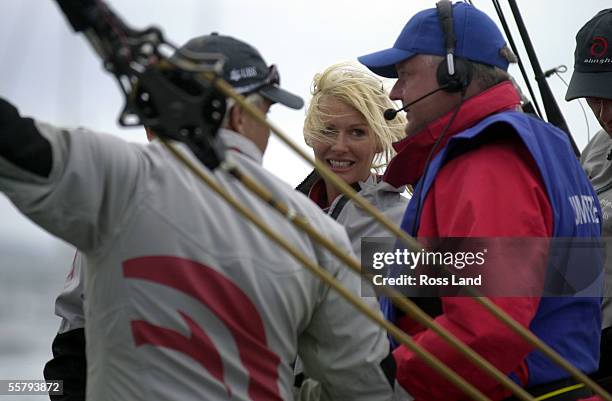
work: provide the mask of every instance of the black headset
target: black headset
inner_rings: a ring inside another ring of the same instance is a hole
[[[453,24],[452,3],[448,0],[440,0],[436,5],[438,17],[442,30],[446,52],[446,60],[440,63],[437,70],[437,80],[440,87],[444,88],[443,90],[449,92],[464,92],[469,85],[472,79],[472,70],[467,60],[454,55],[456,41]]]
[[[410,106],[441,90],[452,93],[461,92],[463,98],[465,97],[465,93],[472,80],[472,70],[471,66],[467,60],[454,55],[456,39],[454,34],[452,10],[452,3],[448,0],[440,0],[436,5],[437,13],[443,34],[444,44],[446,51],[446,60],[442,60],[438,66],[437,71],[437,76],[438,88],[429,92],[415,100],[398,109],[389,109],[385,110],[384,115],[385,120],[393,120],[399,112],[405,110]]]

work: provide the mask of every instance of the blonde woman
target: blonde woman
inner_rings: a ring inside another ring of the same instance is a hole
[[[394,154],[392,143],[404,138],[405,117],[401,115],[390,121],[386,121],[383,116],[384,110],[397,107],[390,101],[382,82],[368,72],[352,64],[343,63],[333,65],[314,77],[312,87],[312,98],[306,113],[304,128],[304,137],[307,144],[313,148],[315,158],[324,164],[394,221],[400,223],[408,200],[400,195],[405,187],[397,188],[380,179],[384,168]],[[332,217],[345,226],[356,254],[360,258],[360,238],[366,236],[389,236],[387,232],[365,212],[337,190],[333,184],[324,180],[314,171],[296,188],[306,194]]]
[[[313,148],[315,158],[323,163],[393,221],[400,224],[408,202],[401,194],[405,187],[397,188],[381,179],[386,165],[395,154],[391,144],[405,137],[404,130],[406,123],[403,113],[390,121],[385,120],[383,114],[386,109],[397,107],[390,100],[381,80],[356,65],[348,63],[341,63],[329,67],[321,73],[315,75],[312,85],[312,98],[307,109],[303,131],[306,143]],[[339,192],[332,183],[325,181],[314,171],[296,188],[315,202],[333,218],[345,227],[359,261],[361,254],[361,237],[372,237],[391,236],[388,232],[368,214]],[[318,382],[304,376],[299,358],[295,367],[295,399],[302,401],[319,399],[321,388]]]

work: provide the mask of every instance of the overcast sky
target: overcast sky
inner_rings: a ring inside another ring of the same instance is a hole
[[[280,69],[283,86],[308,99],[312,76],[332,63],[354,59],[360,55],[391,46],[407,20],[420,9],[435,6],[435,1],[415,0],[378,1],[364,0],[263,0],[257,1],[235,0],[112,0],[108,3],[134,27],[144,27],[151,24],[159,25],[171,41],[181,44],[192,37],[216,31],[248,41],[261,51],[268,63],[276,63]],[[122,136],[128,140],[144,140],[144,134],[140,128],[125,130],[117,126],[116,119],[123,102],[115,83],[101,68],[99,60],[82,37],[71,32],[53,0],[3,0],[0,15],[0,95],[13,101],[23,113],[60,125],[72,126],[81,125]],[[574,36],[577,30],[599,10],[610,6],[609,0],[584,0],[579,2],[567,0],[519,1],[519,6],[544,70],[564,63],[570,69],[563,77],[569,81],[573,63]],[[265,166],[292,185],[299,182],[310,169],[273,138],[265,158]],[[0,241],[46,241],[44,237],[12,209],[0,194]],[[567,103],[562,99],[566,89],[554,75],[549,81],[580,149],[587,144],[587,128],[578,102]],[[303,144],[301,133],[304,111],[293,111],[276,105],[269,116],[298,143]],[[474,4],[498,21],[490,0],[475,0]],[[598,125],[588,112],[592,136]],[[511,19],[510,9],[505,5],[506,17]],[[522,48],[518,33],[514,31],[515,39]],[[519,76],[518,68],[512,74]]]

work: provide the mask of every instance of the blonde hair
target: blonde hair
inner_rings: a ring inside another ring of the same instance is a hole
[[[395,104],[390,100],[381,80],[364,70],[351,63],[340,63],[328,67],[323,73],[319,73],[314,76],[311,90],[312,98],[307,109],[303,131],[305,141],[310,147],[314,141],[330,141],[329,137],[324,134],[326,128],[322,118],[327,114],[321,109],[321,101],[326,97],[332,97],[355,109],[362,114],[375,138],[377,147],[383,151],[376,154],[373,161],[372,168],[378,170],[385,166],[395,154],[391,144],[405,137],[404,129],[406,124],[406,116],[398,114],[394,120],[385,121],[383,114],[386,109],[397,108]]]

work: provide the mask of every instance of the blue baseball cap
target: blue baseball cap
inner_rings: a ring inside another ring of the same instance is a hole
[[[378,75],[390,78],[397,78],[396,64],[419,54],[446,56],[444,38],[436,7],[422,11],[413,16],[407,23],[392,47],[384,50],[359,57],[358,61]],[[509,62],[499,53],[507,45],[497,26],[485,13],[466,3],[459,2],[452,5],[453,15],[453,26],[456,38],[455,55],[473,61],[498,67],[507,72]]]

